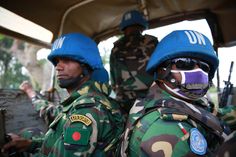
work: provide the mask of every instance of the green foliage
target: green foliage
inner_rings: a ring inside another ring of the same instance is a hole
[[[104,49],[104,53],[105,52],[103,56],[101,56],[102,60],[102,61],[104,65],[109,64],[109,57],[110,53],[108,51]]]
[[[39,59],[37,63],[40,65],[42,65],[47,64],[45,63],[49,61],[45,59],[41,59],[40,61]]]
[[[5,36],[0,34],[0,39],[1,41],[4,37]]]
[[[11,48],[13,41],[14,40],[6,37],[3,38],[1,38],[0,43],[0,47],[4,48],[5,49],[0,49],[0,88],[18,88],[21,83],[25,80],[29,80],[29,77],[23,74],[22,75],[22,70],[23,66],[13,57],[8,53],[4,50]]]
[[[0,47],[4,47],[6,49],[12,48],[11,47],[13,43],[13,39],[11,38],[5,37],[2,35],[1,34],[0,41]]]

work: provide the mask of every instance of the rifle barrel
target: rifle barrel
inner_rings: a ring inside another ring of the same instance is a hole
[[[231,61],[230,70],[229,71],[228,82],[230,82],[231,76],[231,74],[233,70],[234,61]]]

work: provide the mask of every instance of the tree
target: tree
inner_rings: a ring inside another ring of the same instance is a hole
[[[4,69],[1,69],[2,73],[5,73],[3,78],[0,80],[6,81],[6,76],[7,77],[14,76],[14,78],[9,79],[7,79],[7,81],[9,81],[14,84],[16,84],[13,86],[18,88],[18,83],[13,83],[13,81],[20,81],[20,83],[25,79],[27,78],[23,77],[21,64],[28,70],[30,79],[34,86],[39,88],[37,89],[41,89],[46,90],[50,87],[51,81],[51,75],[52,67],[49,62],[43,61],[37,61],[37,51],[42,48],[41,47],[16,39],[14,39],[0,35],[0,48],[2,59],[2,64],[4,64]],[[21,78],[17,80],[16,76]],[[13,68],[13,70],[10,70],[9,67]],[[15,71],[14,70],[19,70],[17,72]],[[14,64],[14,68],[12,67]]]
[[[0,88],[18,88],[18,87],[23,80],[25,80],[29,79],[27,76],[22,74],[22,65],[13,57],[8,53],[4,50],[12,46],[13,40],[9,38],[0,37],[0,47],[5,47],[5,49],[0,49]]]

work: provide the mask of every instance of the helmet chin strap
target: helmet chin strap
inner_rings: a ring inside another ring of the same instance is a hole
[[[180,82],[179,82],[172,76],[170,72],[169,73],[168,75],[167,75],[165,79],[170,83],[172,87],[177,88],[181,87],[180,86]]]
[[[163,73],[162,75],[158,75],[157,80],[166,80],[169,82],[169,85],[170,83],[172,87],[177,88],[180,86],[180,83],[177,82],[175,78],[171,75],[171,64],[168,65],[168,66],[164,68],[164,66],[162,69]],[[164,81],[160,81],[162,82]]]
[[[169,86],[164,83],[163,84],[168,91],[170,91],[175,94],[179,96],[180,97],[185,98],[183,99],[193,100],[183,95],[178,93],[176,89],[173,89],[169,87]]]

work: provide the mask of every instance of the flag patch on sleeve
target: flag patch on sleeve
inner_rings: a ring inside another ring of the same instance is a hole
[[[86,145],[88,144],[91,133],[89,132],[92,132],[86,129],[82,129],[77,127],[74,128],[70,127],[65,130],[64,138],[64,142],[68,144],[73,144]]]

